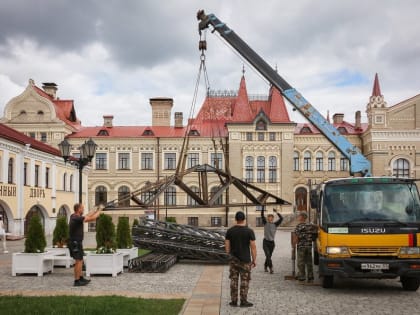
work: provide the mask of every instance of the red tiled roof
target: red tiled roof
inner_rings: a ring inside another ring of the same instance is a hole
[[[57,156],[62,156],[59,150],[48,145],[42,142],[36,140],[16,130],[5,125],[0,123],[0,137],[11,141],[17,143],[25,145],[26,144],[30,144],[31,148],[47,153]]]
[[[368,125],[367,123],[362,123],[360,129],[356,129],[354,125],[345,121],[341,122],[343,123],[333,124],[333,126],[337,129],[341,127],[344,127],[349,135],[355,135],[362,134],[367,129]],[[294,134],[298,135],[301,134],[302,129],[306,127],[310,129],[311,133],[316,134],[320,134],[321,132],[313,125],[309,123],[298,123],[295,128],[294,133]],[[309,133],[305,133],[303,134],[307,134]]]
[[[253,120],[253,115],[249,101],[246,86],[245,78],[246,77],[242,76],[239,89],[237,98],[232,111],[233,111],[232,120],[234,122],[249,122]]]
[[[81,121],[77,118],[74,106],[74,100],[66,100],[54,99],[48,94],[43,90],[34,85],[34,90],[41,96],[46,98],[50,100],[54,105],[57,117],[61,120],[67,124],[72,126],[77,129],[81,127]]]
[[[376,72],[375,76],[373,88],[372,92],[372,96],[379,96],[383,95],[381,93],[379,82],[378,75]]]

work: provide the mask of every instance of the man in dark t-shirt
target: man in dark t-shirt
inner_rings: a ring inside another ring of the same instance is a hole
[[[74,206],[74,213],[70,216],[69,229],[69,241],[68,245],[70,252],[71,257],[75,258],[74,273],[74,286],[83,286],[89,283],[91,281],[86,279],[82,277],[83,259],[83,231],[84,227],[83,223],[88,222],[95,221],[99,216],[101,212],[100,208],[83,216],[84,208],[83,204],[77,202]]]
[[[245,225],[245,215],[242,211],[238,211],[235,215],[236,225],[228,229],[225,238],[225,250],[231,256],[230,263],[230,277],[231,281],[230,285],[231,293],[231,301],[229,305],[234,307],[238,306],[238,298],[239,276],[240,278],[240,307],[249,307],[254,305],[247,301],[247,297],[249,286],[249,282],[251,279],[251,269],[256,267],[256,256],[257,254],[254,231]]]

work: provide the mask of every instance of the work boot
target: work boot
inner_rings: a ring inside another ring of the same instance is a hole
[[[74,286],[76,287],[80,286],[84,286],[88,283],[81,281],[80,282],[80,278],[79,280],[75,280],[74,282]]]
[[[267,266],[264,266],[264,271],[267,272],[268,272]]]
[[[228,304],[233,307],[237,307],[238,306],[237,301],[232,301]]]
[[[84,283],[87,284],[90,282],[92,281],[89,279],[85,279],[87,278],[80,277],[79,281]]]
[[[241,301],[240,306],[241,307],[252,307],[253,305],[254,304],[247,301]]]
[[[270,274],[273,274],[274,273],[273,268],[270,268]]]

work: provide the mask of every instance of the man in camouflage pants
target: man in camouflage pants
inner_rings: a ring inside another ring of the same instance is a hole
[[[307,278],[308,282],[313,282],[314,277],[313,273],[312,250],[312,246],[314,229],[314,225],[306,223],[307,216],[306,212],[302,211],[298,213],[298,223],[294,231],[293,240],[293,246],[297,246],[297,256],[298,278],[299,282],[303,283]],[[305,266],[306,267],[307,275],[305,272]]]
[[[242,211],[238,211],[235,216],[236,225],[228,229],[225,239],[225,250],[231,256],[230,263],[230,276],[231,282],[230,286],[231,290],[231,301],[229,305],[234,307],[238,306],[238,299],[239,277],[241,281],[239,293],[240,297],[240,307],[250,307],[254,305],[248,301],[247,297],[249,286],[249,282],[251,279],[251,269],[256,266],[256,253],[255,234],[245,223],[245,215]]]

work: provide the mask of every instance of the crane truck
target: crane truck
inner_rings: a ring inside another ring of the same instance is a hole
[[[212,32],[216,32],[245,59],[289,101],[291,105],[316,127],[349,161],[351,177],[326,181],[310,192],[310,204],[316,211],[317,237],[315,243],[315,264],[319,264],[319,274],[323,288],[332,288],[335,277],[386,279],[399,277],[404,290],[416,291],[420,284],[420,205],[418,189],[414,179],[390,177],[372,177],[370,161],[331,124],[295,89],[238,36],[234,31],[213,14],[207,14],[201,9],[197,14],[199,33],[211,26]],[[200,47],[206,47],[205,43],[200,43]]]

